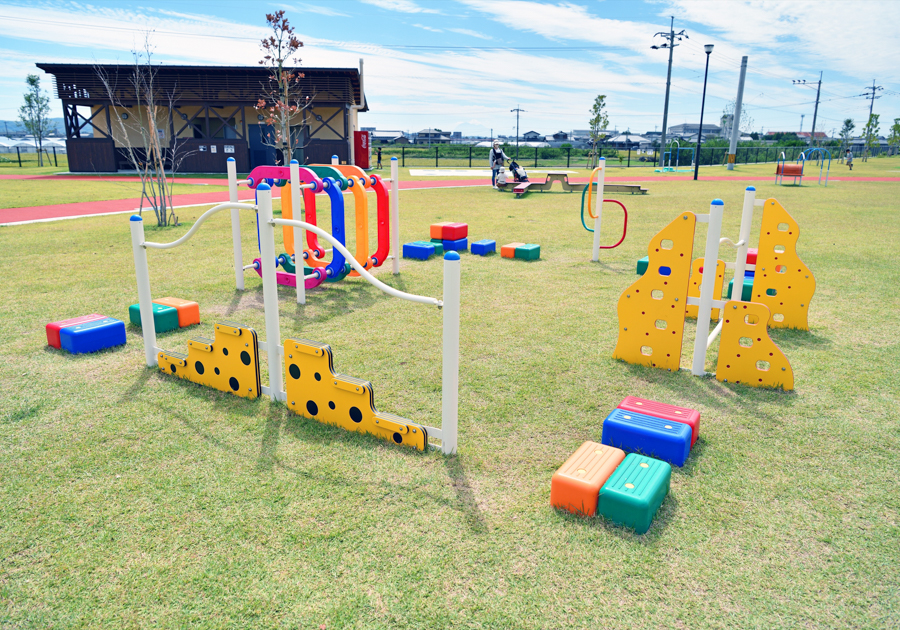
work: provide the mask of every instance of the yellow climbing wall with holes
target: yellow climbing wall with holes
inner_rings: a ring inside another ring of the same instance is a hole
[[[613,357],[634,364],[673,370],[679,369],[685,320],[685,310],[690,274],[696,216],[690,212],[684,212],[651,239],[648,249],[649,263],[647,271],[620,296],[617,307],[619,331]]]
[[[742,383],[750,386],[775,388],[781,387],[785,390],[792,390],[794,385],[793,371],[785,355],[769,337],[766,324],[770,316],[769,308],[763,304],[728,301],[724,308],[724,323],[721,333],[716,373],[716,380],[732,383]]]
[[[799,225],[776,199],[765,200],[761,227],[753,290],[753,301],[768,306],[772,316],[768,323],[769,327],[809,330],[808,319],[809,305],[815,291],[815,279],[811,271],[800,259],[795,249],[799,236]]]
[[[301,339],[287,339],[284,346],[287,407],[296,413],[325,423],[339,426],[347,430],[363,432],[423,451],[428,443],[425,428],[396,415],[380,412],[374,407],[374,394],[372,384],[367,381],[334,373],[332,351],[328,345]]]
[[[699,299],[701,291],[701,286],[703,275],[701,269],[704,265],[704,259],[700,258],[693,261],[691,268],[691,274],[688,292],[688,297],[695,297]],[[721,260],[717,260],[716,275],[713,293],[713,299],[720,300],[722,295],[724,281],[725,267],[725,262]],[[686,316],[692,318],[696,319],[698,315],[699,306],[693,305],[686,305]],[[712,320],[719,320],[719,308],[712,308],[710,316]]]
[[[238,323],[225,321],[215,324],[214,339],[199,337],[188,339],[188,354],[162,351],[158,353],[158,366],[161,371],[195,383],[247,398],[258,398],[261,392],[257,335],[255,331]]]

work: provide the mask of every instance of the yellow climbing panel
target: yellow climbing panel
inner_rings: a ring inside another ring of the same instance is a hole
[[[257,335],[255,331],[238,323],[225,321],[215,324],[214,339],[199,337],[188,339],[188,354],[162,351],[158,353],[158,366],[161,371],[199,384],[247,398],[258,398],[261,391]]]
[[[698,258],[692,262],[690,283],[688,289],[688,296],[698,298],[700,297],[703,274],[701,270],[704,264],[704,258]],[[713,299],[721,299],[723,289],[725,269],[725,262],[717,259],[716,275],[714,289]],[[686,316],[692,318],[696,319],[698,315],[699,306],[689,304],[686,308]],[[711,319],[717,321],[720,317],[718,308],[711,308]]]
[[[330,346],[312,341],[300,339],[287,339],[284,346],[287,404],[289,408],[296,413],[325,423],[339,426],[347,430],[365,432],[387,440],[423,451],[428,443],[425,428],[397,415],[380,412],[375,408],[373,387],[370,382],[334,373],[332,352]]]
[[[685,310],[696,221],[696,215],[685,211],[654,237],[648,246],[649,264],[647,271],[620,296],[617,307],[619,332],[613,357],[630,363],[673,370],[679,369],[685,320]]]
[[[808,319],[809,305],[815,291],[815,279],[811,271],[800,259],[796,252],[796,244],[799,237],[799,225],[776,199],[765,200],[760,234],[753,290],[753,301],[764,304],[769,307],[773,317],[768,321],[768,327],[809,330]]]
[[[740,383],[757,387],[781,387],[785,390],[792,390],[794,385],[793,371],[785,355],[771,339],[768,334],[766,324],[770,315],[768,307],[764,304],[728,301],[724,308],[724,323],[721,333],[716,372],[717,380],[732,383]]]

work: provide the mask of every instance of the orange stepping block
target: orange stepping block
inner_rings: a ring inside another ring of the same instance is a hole
[[[195,302],[171,297],[166,297],[158,299],[154,299],[152,303],[171,307],[176,309],[178,313],[179,328],[182,328],[200,323],[199,305]]]
[[[516,248],[521,247],[525,245],[525,243],[516,242],[501,246],[501,256],[504,258],[515,258]]]
[[[601,488],[625,457],[625,452],[617,448],[587,441],[573,453],[551,478],[551,506],[583,516],[595,516],[599,492]]]

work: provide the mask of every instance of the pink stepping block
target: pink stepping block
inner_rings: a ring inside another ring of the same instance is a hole
[[[691,448],[699,437],[700,419],[699,411],[631,396],[628,396],[619,404],[617,408],[636,413],[640,413],[662,419],[689,425],[691,429]]]

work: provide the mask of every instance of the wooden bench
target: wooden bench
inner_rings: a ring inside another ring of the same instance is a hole
[[[778,164],[776,170],[776,175],[788,176],[789,177],[803,177],[803,164]]]
[[[604,183],[604,193],[619,193],[642,194],[647,194],[648,189],[643,188],[638,184],[626,184]]]
[[[516,198],[520,198],[524,194],[526,193],[528,189],[532,184],[532,182],[519,182],[513,189],[514,194],[515,192]]]

